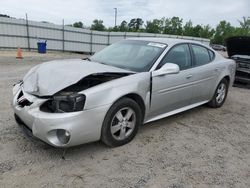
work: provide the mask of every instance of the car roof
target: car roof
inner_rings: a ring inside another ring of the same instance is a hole
[[[138,40],[145,41],[154,42],[166,44],[169,46],[172,46],[176,44],[183,43],[193,43],[202,45],[206,46],[200,42],[192,40],[183,39],[171,38],[165,38],[149,37],[135,37],[133,38],[128,38],[125,40]]]

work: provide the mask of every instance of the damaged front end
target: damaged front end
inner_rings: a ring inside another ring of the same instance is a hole
[[[84,143],[95,141],[100,139],[101,128],[104,117],[113,102],[124,94],[139,90],[143,93],[143,98],[146,98],[148,83],[142,84],[139,80],[144,81],[149,75],[149,73],[136,74],[134,72],[93,62],[79,61],[57,61],[40,65],[34,68],[27,73],[22,82],[16,84],[13,89],[13,99],[12,103],[16,119],[27,127],[31,131],[32,135],[42,140],[51,145],[58,147],[67,147]],[[136,82],[132,82],[136,79]],[[127,77],[127,79],[122,78]]]
[[[60,92],[79,92],[84,90],[95,86],[109,81],[113,80],[133,74],[131,73],[95,73],[97,74],[92,74],[82,79],[75,84],[72,85],[67,87]]]
[[[99,139],[100,126],[92,126],[92,124],[97,125],[101,125],[102,118],[90,119],[89,117],[95,115],[96,117],[104,115],[109,107],[107,104],[93,109],[88,109],[84,111],[85,104],[87,99],[83,91],[113,80],[132,74],[133,73],[97,73],[89,75],[72,85],[66,87],[52,95],[48,96],[48,95],[39,96],[26,92],[24,88],[24,82],[17,83],[13,89],[13,93],[14,97],[12,102],[16,119],[18,124],[22,124],[26,129],[24,130],[29,130],[29,135],[33,135],[51,145],[58,147],[63,147],[80,144],[80,141],[88,142]],[[79,130],[84,130],[79,134]],[[83,135],[83,139],[79,137]]]
[[[34,96],[41,99],[47,99],[45,103],[40,106],[40,110],[44,112],[57,113],[71,112],[75,112],[83,110],[86,99],[86,96],[80,92],[90,88],[112,80],[120,78],[135,73],[127,70],[101,64],[96,62],[92,62],[80,60],[61,60],[59,61],[53,61],[41,64],[34,67],[27,73],[23,79],[22,86],[23,92]],[[24,99],[23,103],[28,102]]]
[[[82,79],[76,83],[72,85],[67,87],[53,95],[52,97],[43,104],[41,105],[40,110],[44,112],[56,113],[75,112],[80,111],[84,109],[84,105],[86,100],[86,96],[84,94],[78,93],[80,92],[90,88],[106,82],[126,76],[130,75],[132,73],[96,73],[98,74],[93,74],[86,77]]]
[[[80,60],[62,60],[58,61],[53,61],[38,65],[33,68],[27,73],[23,79],[23,87],[25,92],[41,97],[48,96],[52,96],[68,87],[74,91],[81,91],[85,89],[113,79],[119,78],[125,75],[133,74],[134,72],[119,68],[101,64],[99,63]]]

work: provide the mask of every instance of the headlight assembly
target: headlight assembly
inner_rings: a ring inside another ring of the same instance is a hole
[[[66,93],[61,93],[57,95],[53,96],[52,100],[49,100],[47,101],[40,107],[41,111],[52,112],[56,113],[73,112],[81,111],[83,110],[86,98],[87,97],[83,94],[75,93],[64,92]]]

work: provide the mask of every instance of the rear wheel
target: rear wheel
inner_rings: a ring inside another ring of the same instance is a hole
[[[138,128],[142,121],[142,116],[141,111],[139,106],[136,102],[131,99],[127,98],[122,98],[111,106],[111,107],[107,113],[103,123],[101,139],[106,145],[113,147],[120,146],[125,144],[131,141],[135,136],[138,130]]]
[[[209,106],[213,108],[217,108],[221,107],[224,103],[226,99],[228,91],[228,82],[225,78],[223,79],[222,79],[220,83],[218,85],[215,91],[214,95],[212,99],[208,104]]]

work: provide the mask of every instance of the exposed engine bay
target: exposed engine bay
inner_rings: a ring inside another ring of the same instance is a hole
[[[96,73],[98,74],[93,74],[86,77],[82,79],[78,82],[77,83],[70,86],[64,89],[56,94],[55,95],[59,94],[62,92],[79,92],[84,90],[95,86],[106,82],[109,81],[120,78],[126,76],[130,75],[132,73]]]
[[[53,94],[52,99],[47,100],[42,106],[41,104],[40,110],[46,112],[57,113],[72,112],[81,111],[84,107],[86,96],[83,94],[77,93],[79,92],[103,83],[116,79],[126,76],[130,75],[132,73],[96,73],[98,74],[93,74],[86,77],[82,79],[78,82],[58,92],[54,95]]]

